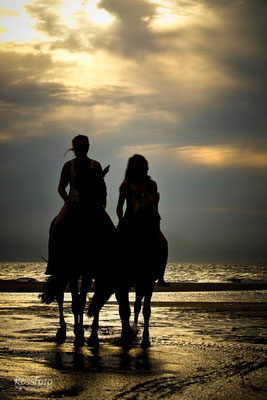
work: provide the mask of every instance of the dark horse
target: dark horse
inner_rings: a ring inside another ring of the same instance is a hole
[[[116,259],[117,265],[114,270],[115,280],[109,287],[101,285],[97,286],[88,311],[89,316],[94,316],[94,320],[92,326],[92,333],[89,339],[90,344],[98,344],[98,319],[100,310],[110,295],[115,292],[119,305],[119,309],[122,326],[122,335],[121,333],[122,344],[130,344],[134,336],[134,332],[130,325],[130,313],[129,294],[130,288],[134,286],[136,291],[136,299],[134,307],[135,318],[134,319],[134,326],[137,328],[138,318],[142,305],[142,300],[144,300],[143,306],[144,326],[142,341],[141,346],[145,348],[150,346],[149,333],[149,322],[151,314],[151,300],[156,281],[165,265],[167,258],[167,244],[160,239],[159,220],[160,218],[155,205],[146,204],[144,207],[139,207],[134,213],[132,221],[125,226],[118,226],[116,234],[117,240]]]
[[[51,223],[49,234],[49,260],[50,264],[54,265],[54,269],[44,286],[42,293],[40,295],[42,301],[48,304],[56,299],[59,307],[59,319],[60,327],[57,332],[56,337],[56,342],[63,343],[66,339],[66,325],[63,311],[64,291],[69,283],[69,285],[72,296],[72,309],[74,316],[74,321],[75,345],[83,345],[84,341],[83,316],[86,300],[86,296],[92,285],[92,279],[104,281],[103,277],[106,277],[105,271],[112,244],[112,238],[114,234],[115,228],[107,213],[101,207],[92,210],[88,207],[73,204],[62,222],[55,238],[51,242],[51,234],[56,218]],[[108,167],[103,170],[103,177],[108,171]],[[81,285],[78,284],[81,279]]]
[[[64,291],[68,284],[72,295],[72,311],[74,315],[74,321],[75,345],[82,345],[84,340],[83,321],[83,314],[86,302],[86,296],[92,285],[92,280],[97,274],[96,265],[101,266],[101,255],[99,247],[100,237],[100,231],[104,230],[104,226],[99,215],[84,215],[84,210],[80,210],[79,207],[74,207],[65,219],[60,228],[60,237],[57,238],[53,263],[56,263],[56,270],[48,279],[40,296],[43,302],[49,304],[56,298],[59,309],[59,317],[60,327],[57,332],[56,337],[57,342],[64,342],[66,338],[66,325],[63,311]],[[52,230],[55,219],[51,223],[50,232]],[[81,278],[81,285],[78,284]],[[102,236],[102,245],[104,242]],[[103,221],[103,214],[101,216]]]

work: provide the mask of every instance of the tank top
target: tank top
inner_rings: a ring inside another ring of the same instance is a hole
[[[77,186],[77,173],[74,166],[74,160],[75,159],[71,160],[70,176],[70,180],[69,185],[70,186],[69,191],[69,196],[71,200],[75,202],[79,202],[79,194]],[[95,166],[95,161],[91,159],[89,159],[89,168],[92,168],[92,170]]]
[[[138,190],[134,190],[128,182],[124,181],[119,190],[123,192],[126,199],[126,210],[124,216],[127,221],[131,220],[136,212],[141,209],[151,206],[153,203],[153,198],[152,194],[153,190],[151,185],[152,181],[149,179],[146,184],[146,188],[142,191]]]

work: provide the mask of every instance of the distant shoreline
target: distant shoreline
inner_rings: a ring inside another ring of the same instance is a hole
[[[155,292],[195,292],[218,291],[238,291],[261,290],[267,290],[267,283],[218,283],[210,282],[212,283],[179,282],[170,282],[170,287],[159,287],[155,284]],[[44,282],[34,281],[30,281],[4,280],[0,280],[0,292],[28,292],[32,293],[37,292],[41,292]],[[94,289],[91,290],[93,293]],[[69,291],[68,289],[65,291]]]

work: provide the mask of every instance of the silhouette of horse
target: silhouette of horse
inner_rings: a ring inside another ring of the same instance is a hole
[[[87,294],[92,285],[92,279],[98,280],[100,277],[105,276],[105,267],[107,264],[112,235],[115,228],[111,221],[107,224],[108,216],[103,209],[90,211],[78,206],[73,205],[72,209],[61,224],[60,231],[60,235],[57,235],[56,246],[53,253],[53,262],[56,266],[55,270],[45,283],[40,297],[43,303],[49,304],[54,300],[58,302],[60,328],[56,332],[56,340],[59,344],[66,341],[66,324],[63,311],[64,291],[68,284],[72,295],[72,310],[74,317],[74,329],[75,339],[74,344],[81,347],[84,343],[83,315],[85,307]],[[50,226],[49,238],[56,219],[55,217]],[[108,167],[103,170],[103,177],[108,171]],[[81,284],[79,286],[79,280],[81,280]]]
[[[144,327],[141,345],[143,348],[150,347],[149,330],[149,322],[151,314],[151,300],[156,281],[162,268],[162,264],[166,262],[167,256],[167,245],[160,239],[159,220],[160,219],[154,199],[153,204],[148,201],[136,202],[138,205],[134,210],[133,220],[126,226],[119,226],[117,229],[117,255],[118,264],[115,278],[110,287],[96,286],[95,293],[89,306],[88,313],[89,316],[94,316],[91,335],[88,340],[90,345],[98,345],[98,323],[99,313],[102,307],[111,294],[115,293],[119,306],[119,310],[122,326],[121,339],[123,345],[128,345],[132,342],[134,335],[137,331],[138,317],[142,307],[142,300],[144,299],[143,307]],[[130,326],[130,317],[129,290],[135,285],[136,295],[136,299],[134,307],[134,331]],[[159,195],[157,201],[159,201]]]

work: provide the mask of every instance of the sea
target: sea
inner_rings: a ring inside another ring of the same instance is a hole
[[[267,263],[243,264],[203,263],[199,264],[193,263],[168,263],[165,272],[165,280],[170,282],[219,283],[227,282],[230,283],[267,283]],[[28,282],[41,281],[46,280],[47,276],[45,275],[46,263],[44,262],[0,262],[0,279],[5,280],[15,280]]]

